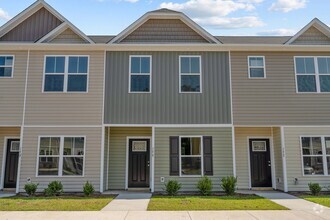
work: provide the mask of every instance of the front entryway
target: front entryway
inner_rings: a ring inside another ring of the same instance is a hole
[[[17,176],[18,166],[19,156],[20,144],[20,140],[18,139],[7,139],[6,157],[5,166],[4,184],[4,188],[16,188]]]
[[[128,187],[130,188],[149,187],[150,183],[150,177],[149,179],[150,170],[150,139],[129,139],[129,146],[128,169]]]
[[[271,163],[270,154],[270,143],[269,139],[249,139],[250,162],[251,180],[251,186],[254,187],[272,187]]]

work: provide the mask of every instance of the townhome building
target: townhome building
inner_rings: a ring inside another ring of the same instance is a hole
[[[293,37],[257,37],[213,36],[181,12],[163,9],[148,12],[116,36],[87,36],[43,0],[38,0],[0,28],[0,143],[4,143],[0,156],[0,189],[11,189],[22,193],[27,182],[39,183],[39,190],[44,189],[50,181],[57,180],[62,182],[66,192],[79,192],[86,181],[91,182],[97,191],[143,189],[153,192],[163,191],[164,185],[168,180],[176,180],[182,183],[182,191],[195,191],[197,182],[203,175],[213,179],[215,191],[220,191],[220,179],[226,176],[237,176],[239,189],[258,189],[267,188],[285,191],[305,191],[309,182],[318,182],[325,185],[330,183],[330,103],[330,28],[316,18]]]

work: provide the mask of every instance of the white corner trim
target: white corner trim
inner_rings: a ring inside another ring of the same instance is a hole
[[[287,175],[286,156],[285,139],[284,129],[283,125],[280,129],[281,131],[281,145],[282,159],[283,175],[284,188],[284,192],[288,192],[288,188]]]
[[[107,172],[106,179],[107,177],[106,182],[106,190],[110,189],[109,188],[109,171],[110,155],[110,128],[106,128],[108,129],[108,134],[107,132],[108,137],[107,150]]]
[[[273,127],[271,127],[271,137],[272,137],[270,141],[270,151],[271,163],[271,167],[272,183],[273,189],[277,190],[276,177],[276,168],[275,151],[274,140]]]
[[[104,150],[105,140],[104,142],[105,138],[105,126],[102,126],[101,143],[101,152],[100,157],[101,155],[100,162],[100,192],[101,194],[104,190],[104,182],[103,184],[104,176]],[[84,163],[86,163],[85,160]]]
[[[232,130],[232,151],[233,167],[233,176],[235,177],[237,176],[236,165],[236,152],[235,137],[235,129],[233,125]]]
[[[151,146],[150,152],[151,154],[151,171],[150,175],[151,181],[151,192],[154,192],[154,189],[155,175],[154,176],[155,171],[154,167],[155,161],[155,127],[152,127],[152,131]]]

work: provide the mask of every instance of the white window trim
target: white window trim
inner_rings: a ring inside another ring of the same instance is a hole
[[[52,177],[71,178],[83,178],[85,175],[85,170],[86,158],[85,160],[86,154],[86,143],[87,141],[86,136],[82,135],[41,135],[43,136],[38,136],[38,143],[37,160],[36,165],[37,163],[36,170],[36,177],[44,178],[45,177],[47,178]],[[83,170],[82,175],[62,175],[63,167],[63,162],[64,154],[63,156],[64,148],[64,138],[80,138],[84,138],[84,155],[82,156],[83,160]],[[59,155],[55,157],[59,157],[59,171],[58,175],[40,175],[38,174],[39,166],[39,158],[45,156],[39,154],[40,150],[40,142],[41,138],[60,138],[60,144]]]
[[[330,94],[330,92],[321,92],[320,81],[320,76],[326,76],[326,75],[330,76],[330,74],[319,74],[319,69],[317,59],[320,58],[329,58],[330,60],[330,56],[294,56],[294,63],[295,79],[296,89],[296,93],[303,94],[320,94],[318,93],[325,94]],[[297,77],[298,75],[311,76],[315,76],[316,86],[316,91],[314,92],[299,92],[298,89],[298,84]],[[314,60],[315,74],[301,74],[297,73],[296,58],[313,58]]]
[[[330,155],[327,155],[326,153],[325,138],[328,137],[330,138],[330,135],[301,135],[299,138],[300,146],[298,147],[300,147],[302,171],[302,175],[308,177],[326,177],[330,176],[330,173],[328,172],[327,161],[327,157],[330,157]],[[307,137],[311,138],[320,137],[321,139],[322,151],[322,155],[307,155],[303,155],[302,144],[302,139],[303,137]],[[322,158],[324,174],[310,175],[304,173],[304,165],[303,158],[306,157],[320,157],[322,156]]]
[[[204,175],[204,160],[203,143],[203,136],[190,135],[187,135],[183,136],[179,136],[179,176],[182,177],[203,177]],[[181,157],[182,159],[181,150],[181,139],[184,138],[200,138],[201,142],[201,155],[197,155],[183,156],[184,157],[201,157],[201,175],[182,175],[182,168]]]
[[[12,69],[11,75],[10,77],[6,76],[0,77],[0,79],[8,79],[13,78],[14,73],[15,59],[15,55],[0,54],[0,57],[13,57],[13,61],[11,66],[5,65],[1,66],[0,64],[0,67],[11,67]]]
[[[188,93],[197,94],[202,93],[202,62],[201,55],[180,55],[179,58],[179,93]],[[200,78],[200,90],[199,92],[187,91],[182,91],[181,88],[181,76],[186,76],[184,75],[189,76],[199,76]],[[199,58],[200,68],[199,73],[181,73],[181,58]]]
[[[44,58],[43,76],[42,89],[42,93],[84,93],[88,93],[89,87],[89,74],[90,60],[90,56],[88,55],[45,55]],[[46,91],[44,90],[45,82],[45,76],[46,74],[53,75],[62,75],[64,74],[63,91]],[[71,75],[87,75],[86,90],[87,91],[67,91],[68,80],[68,76]],[[68,73],[69,65],[69,57],[86,57],[88,58],[87,67],[87,73]],[[46,68],[46,61],[47,57],[64,57],[65,59],[64,73],[48,73],[45,72]]]
[[[128,91],[129,93],[144,94],[152,93],[152,55],[130,55],[129,58],[129,77],[128,82],[129,80],[128,87]],[[143,73],[131,73],[131,59],[135,57],[140,58],[144,57],[148,57],[150,60],[150,70],[149,74]],[[149,76],[150,80],[149,81],[149,86],[150,90],[148,92],[138,91],[131,91],[131,77],[132,75],[143,76]]]
[[[249,56],[247,57],[248,67],[248,78],[251,79],[266,79],[266,71],[265,56]],[[250,68],[257,68],[264,69],[264,76],[262,77],[251,77],[250,70]],[[250,66],[250,58],[262,58],[263,60],[263,66],[261,67],[255,66],[257,67],[253,66]]]

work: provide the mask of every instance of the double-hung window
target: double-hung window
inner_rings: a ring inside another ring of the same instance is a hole
[[[14,56],[4,56],[0,55],[0,78],[11,78],[13,74]]]
[[[201,83],[202,85],[201,78],[201,56],[188,56],[184,55],[186,56],[181,56],[179,57],[180,61],[180,74],[179,78],[180,84],[180,92],[183,93],[198,93],[202,92]]]
[[[44,88],[43,88],[45,92],[87,92],[88,78],[88,56],[46,56],[45,59],[44,84]]]
[[[248,70],[249,78],[257,78],[255,79],[262,78],[266,78],[265,63],[265,57],[263,56],[248,56]]]
[[[132,93],[150,93],[151,91],[151,56],[147,55],[131,55],[130,58],[129,80],[129,92]]]
[[[202,149],[203,149],[202,144],[202,137],[180,137],[180,171],[181,169],[180,175],[183,176],[198,176],[202,175],[202,163],[203,165],[202,158],[203,160],[202,154],[203,156]]]
[[[330,173],[330,136],[303,136],[305,137],[301,137],[301,142],[303,170],[304,175],[329,175]]]
[[[330,92],[330,57],[295,57],[295,66],[296,82],[297,92],[302,93],[317,93]]]
[[[38,165],[37,176],[81,176],[83,175],[85,144],[85,137],[74,137],[59,136],[55,137],[40,137],[39,140]]]

